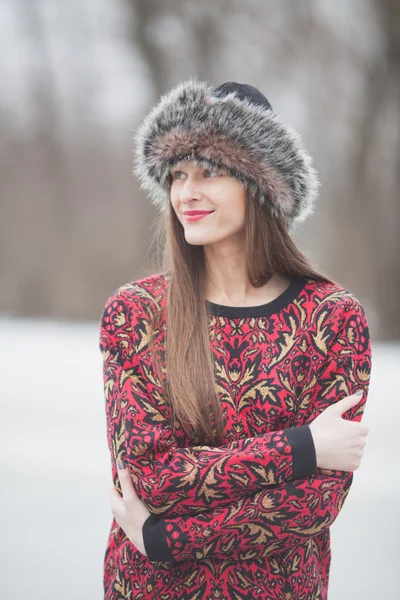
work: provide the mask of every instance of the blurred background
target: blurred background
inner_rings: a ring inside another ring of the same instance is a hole
[[[139,122],[159,96],[181,80],[195,76],[218,84],[231,80],[254,85],[266,95],[275,110],[300,132],[319,170],[322,185],[316,211],[295,236],[296,243],[317,267],[354,293],[366,311],[373,343],[373,367],[369,399],[364,419],[371,428],[364,458],[342,513],[332,527],[332,555],[330,600],[400,598],[396,569],[400,556],[400,473],[397,441],[400,416],[400,395],[394,378],[400,367],[400,3],[395,0],[202,0],[0,0],[0,362],[2,369],[0,437],[1,498],[0,597],[5,600],[102,599],[102,564],[111,518],[107,494],[112,484],[106,436],[100,352],[97,343],[99,319],[108,296],[121,284],[151,274],[151,234],[156,212],[132,177],[132,137]]]

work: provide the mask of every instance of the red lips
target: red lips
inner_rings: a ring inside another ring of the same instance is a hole
[[[190,216],[194,216],[203,214],[207,214],[214,211],[204,211],[195,210],[191,211],[184,211],[186,212],[182,213]]]

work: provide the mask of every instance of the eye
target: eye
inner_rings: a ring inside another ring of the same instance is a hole
[[[172,177],[172,179],[179,179],[181,178],[180,175],[185,175],[184,172],[177,170],[171,173]]]

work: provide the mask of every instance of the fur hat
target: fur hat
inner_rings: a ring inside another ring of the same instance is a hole
[[[290,231],[296,223],[301,223],[313,212],[319,184],[318,177],[311,158],[304,147],[298,134],[275,113],[265,96],[253,86],[231,82],[216,87],[209,83],[193,78],[180,83],[167,93],[163,94],[158,102],[145,117],[136,132],[135,145],[134,169],[142,189],[149,193],[151,202],[162,210],[167,210],[168,175],[172,166],[182,160],[194,160],[203,167],[221,168],[237,179],[257,198],[261,205],[268,203],[271,211]]]

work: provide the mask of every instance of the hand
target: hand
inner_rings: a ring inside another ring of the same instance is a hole
[[[123,495],[121,496],[114,486],[110,491],[109,498],[112,512],[117,523],[123,530],[128,538],[132,543],[143,555],[147,556],[145,549],[142,532],[142,528],[144,523],[151,513],[137,495],[132,482],[131,476],[124,462],[125,461],[118,461],[117,469]]]
[[[364,447],[366,443],[365,438],[369,432],[369,428],[358,422],[343,419],[342,415],[361,401],[362,392],[360,396],[355,394],[346,397],[326,408],[309,426],[313,437],[317,461],[317,467],[335,470],[352,471],[356,470],[360,465]]]

